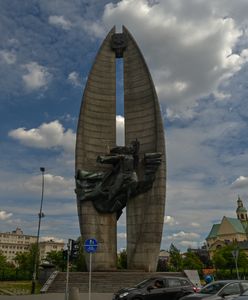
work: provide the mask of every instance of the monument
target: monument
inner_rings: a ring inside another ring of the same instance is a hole
[[[98,251],[92,256],[92,271],[99,271],[115,270],[117,257],[117,222],[124,208],[126,207],[127,244],[127,253],[128,269],[133,270],[156,271],[157,262],[162,235],[164,217],[165,195],[165,151],[164,132],[159,103],[151,76],[145,61],[133,37],[124,26],[122,33],[116,33],[114,26],[101,45],[90,72],[83,96],[78,123],[76,145],[76,188],[78,213],[81,233],[83,240],[94,238],[98,241]],[[116,146],[116,59],[123,59],[124,71],[124,106],[125,128],[125,146]]]

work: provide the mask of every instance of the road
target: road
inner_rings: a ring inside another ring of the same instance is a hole
[[[47,294],[32,295],[12,296],[4,296],[0,295],[0,300],[65,300],[65,294],[59,293],[49,293]],[[113,295],[112,293],[92,293],[91,296],[91,300],[111,300]],[[80,293],[79,296],[79,300],[89,300],[89,296],[88,293]],[[69,300],[74,300],[75,299],[71,299],[69,296]],[[78,299],[74,298],[76,299],[75,300],[78,300]]]

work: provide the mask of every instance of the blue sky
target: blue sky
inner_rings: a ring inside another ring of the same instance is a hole
[[[41,232],[42,238],[66,239],[79,237],[79,230],[74,189],[74,155],[76,127],[82,95],[89,71],[98,49],[107,33],[115,24],[119,31],[123,23],[133,35],[141,49],[150,69],[160,101],[165,127],[167,159],[167,193],[165,221],[162,248],[167,249],[172,241],[180,250],[201,246],[213,223],[220,221],[223,216],[235,217],[236,201],[239,194],[248,208],[248,150],[247,124],[248,118],[248,86],[247,82],[248,64],[248,23],[246,15],[248,2],[244,0],[231,1],[223,0],[214,1],[192,0],[135,0],[109,1],[105,0],[15,1],[1,0],[0,5],[1,42],[0,47],[0,110],[1,118],[0,135],[1,139],[0,156],[0,230],[6,232],[21,226],[25,234],[36,234],[41,193],[41,166],[46,168],[44,203],[43,210],[46,216],[42,221]],[[125,247],[125,213],[118,223],[118,248]],[[123,125],[123,117],[117,116],[118,140],[121,140],[121,129]],[[117,110],[119,115],[122,111],[121,105]]]

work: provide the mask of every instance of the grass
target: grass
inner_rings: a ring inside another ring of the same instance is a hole
[[[32,285],[31,281],[0,281],[0,296],[1,294],[12,295],[21,295],[30,294],[31,292],[31,285]],[[35,293],[39,293],[41,286],[37,282]]]

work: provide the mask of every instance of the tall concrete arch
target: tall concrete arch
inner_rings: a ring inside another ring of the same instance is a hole
[[[144,269],[148,271],[152,271],[156,270],[158,255],[160,248],[163,227],[165,200],[165,151],[164,132],[160,109],[154,85],[148,68],[141,52],[134,39],[124,26],[123,31],[127,38],[127,47],[123,54],[124,64],[124,99],[125,121],[125,140],[127,144],[137,137],[140,143],[140,153],[142,157],[145,153],[162,152],[162,163],[156,175],[156,179],[151,190],[127,202],[127,241],[128,267],[131,269]],[[142,174],[142,166],[138,173]]]
[[[127,201],[127,243],[128,269],[155,271],[161,242],[163,226],[165,199],[165,153],[164,130],[158,100],[152,79],[144,59],[134,39],[127,29],[123,26],[123,34],[115,34],[115,28],[112,28],[103,42],[97,55],[88,78],[83,97],[78,123],[76,149],[76,170],[82,169],[89,171],[103,170],[107,168],[96,164],[96,156],[105,154],[108,150],[116,145],[116,68],[115,64],[116,58],[123,58],[124,70],[124,101],[125,135],[126,145],[138,138],[140,145],[140,158],[147,153],[160,152],[162,160],[151,189]],[[93,237],[97,239],[99,243],[98,251],[93,255],[93,270],[110,270],[116,268],[116,213],[100,213],[95,209],[90,201],[83,202],[78,199],[77,203],[81,234],[84,240]],[[137,171],[138,176],[142,177],[144,170],[141,163]]]
[[[105,153],[116,144],[116,62],[115,53],[111,51],[110,44],[111,38],[115,31],[114,27],[109,33],[103,42],[99,50],[89,75],[83,96],[79,117],[76,142],[76,170],[81,169],[89,171],[99,170],[96,160],[96,157]],[[85,202],[77,201],[78,209],[78,213],[82,238],[84,240],[94,237],[98,242],[98,250],[93,256],[92,267],[96,270],[116,269],[117,246],[116,245],[116,217],[115,213],[109,214],[102,214],[97,212],[90,201]]]

